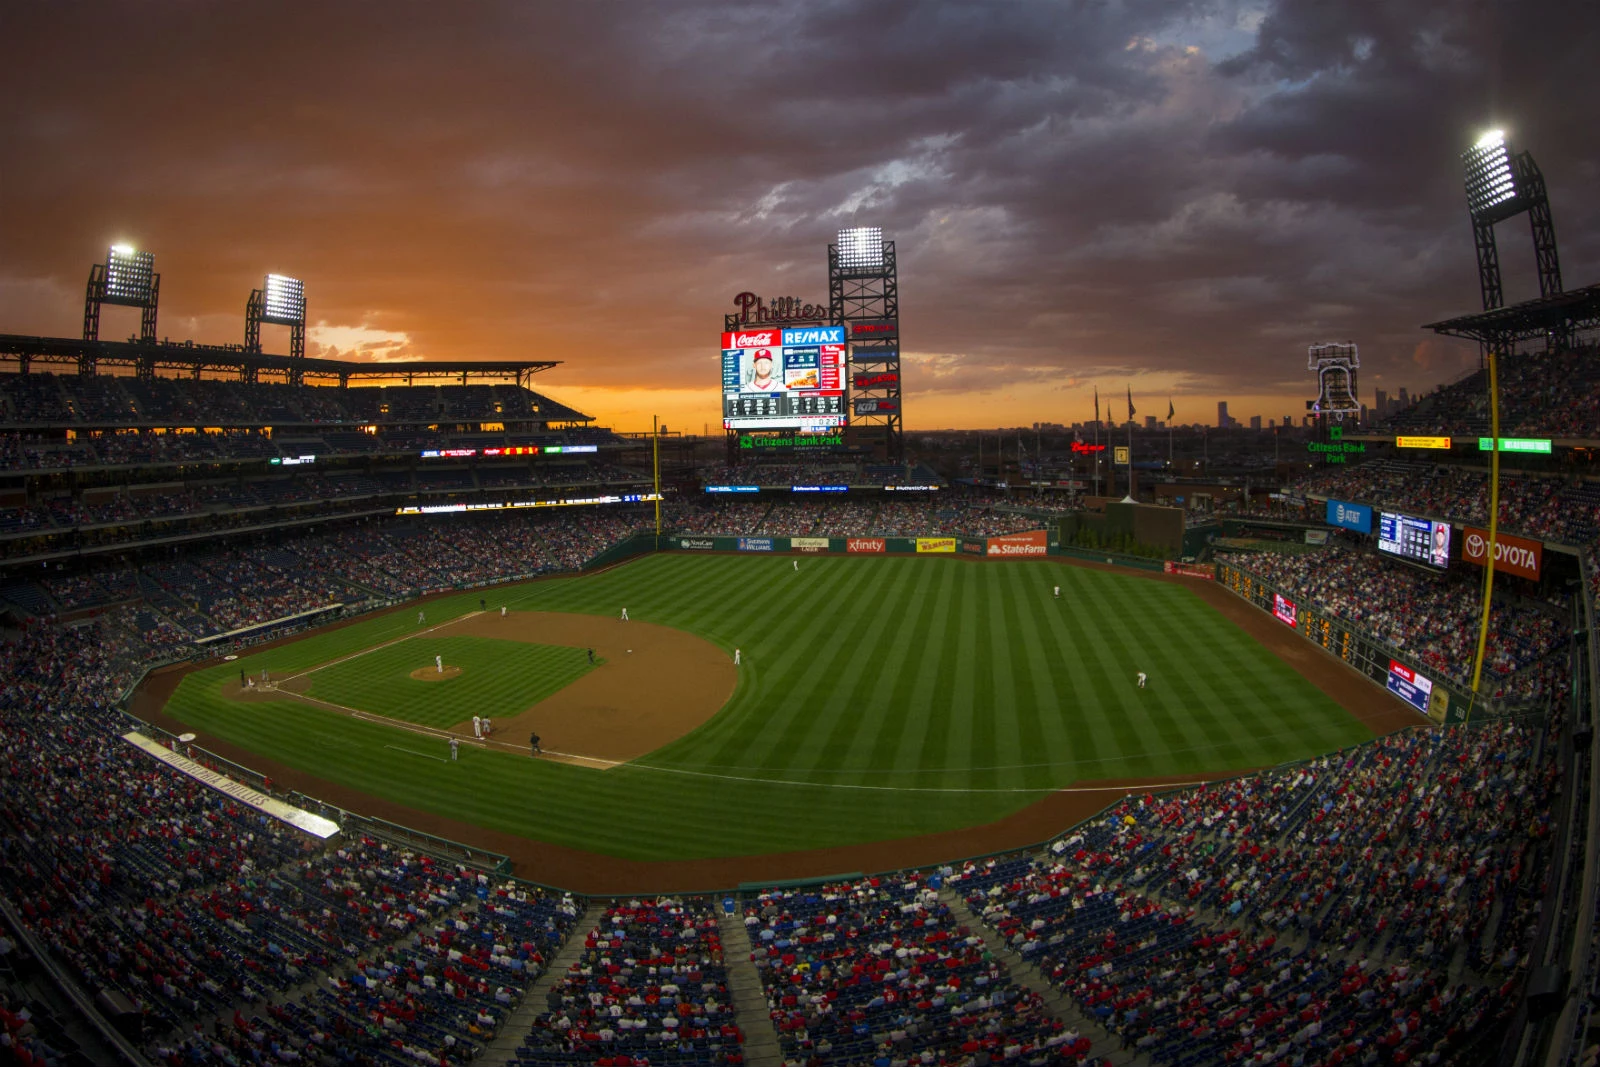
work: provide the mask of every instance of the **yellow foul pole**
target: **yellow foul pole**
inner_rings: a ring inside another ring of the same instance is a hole
[[[1491,463],[1489,481],[1488,545],[1486,552],[1482,614],[1472,681],[1473,702],[1478,694],[1490,620],[1497,540],[1500,426],[1499,421],[1497,375],[1497,351],[1492,343],[1488,349],[1489,390],[1491,410]]]
[[[653,426],[652,440],[653,446],[653,472],[655,519],[655,532],[658,539],[661,533],[661,493],[659,451],[659,417],[654,415],[652,420]]]

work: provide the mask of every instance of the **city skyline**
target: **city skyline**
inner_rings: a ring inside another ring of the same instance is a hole
[[[1476,348],[1423,334],[1420,323],[1477,309],[1478,291],[1458,155],[1490,123],[1537,157],[1547,179],[1568,287],[1600,278],[1600,209],[1587,194],[1600,170],[1583,48],[1596,32],[1571,6],[1354,5],[1154,1],[1111,8],[848,3],[744,9],[711,3],[638,8],[624,21],[585,6],[354,4],[177,12],[126,3],[20,7],[5,20],[18,55],[3,74],[0,137],[11,163],[0,208],[0,332],[77,335],[86,270],[119,240],[153,252],[163,277],[161,335],[218,344],[242,339],[244,299],[270,270],[306,280],[311,354],[385,361],[520,357],[566,361],[534,385],[620,429],[648,427],[651,415],[693,432],[719,421],[716,331],[738,292],[826,301],[825,246],[844,225],[877,224],[898,244],[908,430],[1083,421],[1100,395],[1192,423],[1225,398],[1235,419],[1296,417],[1315,392],[1305,346],[1340,339],[1361,345],[1361,402],[1450,382],[1476,365]],[[1509,302],[1537,295],[1525,226],[1507,224],[1500,240]],[[126,311],[107,311],[102,337],[133,333]],[[105,105],[125,93],[141,100],[136,116]],[[265,348],[285,352],[287,339],[268,326]]]

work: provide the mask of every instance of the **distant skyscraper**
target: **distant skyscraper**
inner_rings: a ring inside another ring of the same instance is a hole
[[[1259,431],[1262,427],[1262,417],[1259,415],[1255,415],[1250,417],[1250,427],[1252,430]]]
[[[1374,413],[1376,417],[1381,419],[1388,414],[1388,398],[1386,390],[1375,390]]]
[[[1147,415],[1145,418],[1145,430],[1154,430],[1158,428],[1157,419],[1156,415]]]
[[[1292,428],[1292,416],[1288,415],[1282,416],[1282,428]]]
[[[1229,426],[1231,421],[1228,412],[1228,405],[1227,401],[1219,401],[1217,407],[1217,424],[1219,428],[1225,428]]]
[[[1403,386],[1398,391],[1398,408],[1403,409],[1409,407],[1411,401],[1409,397],[1407,388]]]

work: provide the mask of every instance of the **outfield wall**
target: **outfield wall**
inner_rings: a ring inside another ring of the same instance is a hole
[[[1292,595],[1232,563],[1217,562],[1217,581],[1225,588],[1300,633],[1304,638],[1361,672],[1378,686],[1388,689],[1392,663],[1397,663],[1432,682],[1433,696],[1426,714],[1436,722],[1448,724],[1461,723],[1487,715],[1497,715],[1519,710],[1508,707],[1503,701],[1481,696],[1476,699],[1454,681],[1440,676],[1436,668],[1420,665],[1393,646],[1335,616],[1293,603],[1303,598],[1297,593]],[[1293,621],[1279,612],[1276,598],[1288,598]]]

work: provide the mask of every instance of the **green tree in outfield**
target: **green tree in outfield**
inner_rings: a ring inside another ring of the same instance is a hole
[[[1168,559],[1173,554],[1169,549],[1137,541],[1131,534],[1104,535],[1088,526],[1079,526],[1070,541],[1073,546],[1095,551],[1109,552],[1153,559]]]

